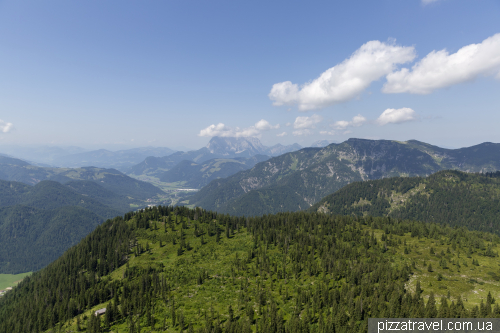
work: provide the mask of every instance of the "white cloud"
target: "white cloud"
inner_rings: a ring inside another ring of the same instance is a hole
[[[305,84],[299,89],[298,85],[288,81],[274,84],[268,96],[275,106],[298,104],[299,110],[303,111],[321,108],[350,100],[356,97],[374,81],[394,71],[397,64],[402,64],[413,60],[416,55],[413,47],[405,47],[384,43],[376,40],[365,43],[348,58],[341,63],[325,71],[317,78],[311,82]]]
[[[338,134],[334,131],[332,130],[330,131],[320,131],[320,134],[323,135],[334,135]]]
[[[255,128],[261,131],[273,129],[279,129],[280,127],[280,125],[278,124],[274,126],[270,125],[271,124],[267,121],[263,119],[262,119],[255,124]]]
[[[347,128],[349,125],[349,123],[350,122],[341,120],[342,121],[337,121],[331,125],[333,128],[342,130],[343,129]]]
[[[472,80],[481,75],[496,75],[500,79],[500,33],[492,36],[477,44],[471,44],[463,47],[455,53],[450,54],[445,50],[433,51],[413,66],[411,70],[405,68],[387,75],[387,82],[383,88],[383,92],[388,93],[403,93],[428,94],[437,89]]]
[[[415,112],[415,111],[410,108],[401,108],[399,109],[387,109],[380,115],[376,121],[380,125],[385,125],[390,123],[397,124],[405,122],[413,121],[418,119],[418,117]]]
[[[425,5],[435,2],[440,1],[438,0],[422,0],[422,3]]]
[[[295,136],[310,135],[312,134],[310,130],[308,129],[301,129],[293,131],[293,135]]]
[[[349,127],[358,127],[364,124],[367,120],[366,118],[359,114],[358,115],[354,117],[351,121],[344,121],[346,120],[337,121],[331,125],[334,129],[341,130],[343,130]]]
[[[294,129],[310,129],[315,128],[315,125],[323,120],[323,117],[320,116],[316,114],[313,115],[309,117],[306,116],[302,117],[297,117],[293,125]]]
[[[351,122],[351,126],[356,127],[358,127],[364,124],[367,120],[366,118],[359,114],[353,118]]]
[[[287,135],[287,133],[286,132],[282,132],[282,133],[276,135],[279,137],[283,137]]]
[[[239,127],[233,128],[229,127],[222,123],[216,124],[218,125],[213,124],[204,129],[200,130],[199,136],[214,137],[212,136],[229,137],[250,137],[259,135],[263,131],[280,128],[279,124],[272,126],[267,120],[262,119],[254,125],[247,128],[240,129]]]
[[[5,133],[6,133],[10,132],[13,128],[13,124],[9,122],[6,122],[0,119],[0,132]]]

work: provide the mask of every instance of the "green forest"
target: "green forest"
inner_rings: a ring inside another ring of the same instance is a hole
[[[480,174],[468,173],[452,170],[438,172],[428,177],[397,177],[361,182],[355,182],[324,198],[312,207],[309,211],[318,211],[333,214],[363,216],[388,216],[400,219],[409,219],[427,222],[444,223],[454,226],[464,226],[471,230],[485,231],[500,234],[500,172]]]
[[[500,296],[498,254],[500,238],[496,235],[449,226],[383,217],[342,216],[303,212],[278,214],[252,218],[234,217],[196,208],[157,206],[108,220],[57,260],[24,280],[12,291],[0,299],[0,332],[175,332],[366,332],[368,317],[500,317],[500,308],[496,299]],[[105,307],[106,313],[95,317],[94,312]]]

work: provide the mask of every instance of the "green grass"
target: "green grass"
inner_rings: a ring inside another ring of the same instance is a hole
[[[486,297],[489,291],[493,297],[500,300],[500,262],[498,257],[489,257],[481,255],[477,252],[471,254],[465,249],[459,249],[453,250],[452,245],[446,239],[441,240],[412,237],[408,234],[402,236],[390,235],[394,240],[402,243],[398,246],[391,248],[386,254],[391,262],[395,265],[414,265],[414,272],[406,286],[407,291],[415,292],[417,281],[420,281],[424,299],[427,299],[432,291],[438,303],[442,296],[449,297],[453,300],[460,296],[468,309],[480,304],[481,300],[486,301]],[[500,252],[500,247],[494,243],[492,248],[494,252]],[[446,261],[446,268],[439,266],[442,259]],[[375,231],[379,240],[383,233],[382,231]],[[429,263],[432,267],[432,272],[427,271]],[[478,261],[479,266],[473,265],[473,260]],[[405,243],[409,253],[405,254]],[[435,254],[431,254],[432,247]],[[437,279],[441,274],[441,280]]]
[[[3,290],[9,287],[15,286],[19,282],[27,276],[31,274],[31,272],[26,272],[28,273],[14,274],[0,274],[0,290]]]
[[[167,243],[163,240],[161,248],[158,241],[174,234],[178,235],[181,229],[181,225],[176,225],[175,232],[168,228],[165,234],[163,223],[156,221],[158,230],[136,230],[138,241],[145,249],[147,243],[151,250],[138,256],[132,254],[127,266],[141,268],[164,266],[174,268],[170,270],[171,275],[167,275],[169,280],[185,281],[184,288],[176,290],[176,305],[182,307],[184,316],[188,318],[199,318],[206,311],[214,311],[218,313],[226,313],[230,304],[236,309],[243,309],[246,305],[239,298],[240,287],[243,277],[239,276],[232,276],[231,267],[236,257],[243,261],[246,257],[248,250],[253,247],[252,236],[243,229],[228,239],[223,234],[218,245],[215,236],[204,235],[204,245],[201,244],[201,237],[195,237],[193,228],[185,230],[186,242],[190,243],[192,249],[179,256],[177,255],[178,244]],[[106,307],[107,303],[102,303],[85,312],[81,317],[83,326],[85,326],[87,318],[97,310]],[[205,271],[208,273],[208,277],[202,285],[193,284],[191,277]],[[124,275],[127,265],[123,265],[108,276],[115,280],[121,280]],[[128,321],[124,321],[112,327],[111,332],[128,332]],[[170,310],[159,303],[159,309],[155,316],[161,318],[169,315]],[[72,329],[76,329],[76,318],[64,326]],[[248,279],[250,285],[257,285],[258,277]],[[164,332],[179,332],[174,328],[169,328]]]
[[[175,301],[178,307],[183,309],[184,316],[198,322],[203,321],[204,312],[226,313],[229,304],[240,316],[245,309],[246,305],[240,296],[242,283],[248,283],[252,291],[260,284],[264,289],[271,290],[270,283],[281,283],[272,276],[263,279],[250,263],[248,275],[240,276],[231,271],[235,259],[244,261],[248,252],[253,246],[252,237],[243,229],[228,239],[222,235],[219,246],[215,241],[215,236],[204,236],[205,243],[201,245],[201,237],[194,237],[192,225],[185,232],[185,240],[191,245],[192,249],[179,256],[177,250],[179,245],[164,241],[174,235],[179,235],[181,228],[179,223],[174,231],[169,228],[165,231],[162,221],[152,222],[152,227],[156,223],[158,230],[137,229],[138,242],[145,248],[147,243],[150,250],[137,256],[132,254],[128,263],[111,273],[110,278],[118,280],[122,279],[128,266],[145,269],[149,267],[164,267],[169,280],[179,281],[184,287],[175,290]],[[436,239],[412,237],[409,233],[402,236],[391,234],[389,250],[384,254],[393,265],[405,265],[414,266],[412,275],[405,287],[410,293],[415,291],[417,281],[420,281],[424,300],[433,292],[438,303],[443,295],[453,302],[460,296],[468,309],[480,304],[490,291],[494,298],[500,301],[500,266],[498,257],[487,257],[479,254],[480,249],[474,249],[472,254],[459,249],[453,250],[453,246],[446,237]],[[296,286],[306,287],[320,281],[314,277],[305,277],[298,280],[290,276],[286,290],[271,292],[273,298],[286,314],[292,312],[290,304],[285,302],[288,292],[296,291]],[[160,318],[169,317],[169,308],[158,302],[155,317]],[[96,306],[84,313],[81,317],[83,326],[94,311],[106,307],[106,302]],[[128,332],[128,321],[122,321],[112,327],[111,332]],[[200,285],[194,283],[192,278],[201,272],[208,272],[208,278]],[[280,253],[270,243],[267,255],[272,258]],[[384,231],[376,228],[374,234],[381,244]],[[500,245],[486,242],[486,246],[491,245],[494,252],[500,252]],[[64,326],[75,329],[76,319]],[[447,268],[441,267],[439,261],[447,260]],[[168,328],[165,332],[176,332],[175,328]],[[432,272],[427,271],[429,263],[433,267]],[[371,227],[362,227],[371,233]],[[479,266],[474,265],[473,261],[479,261]],[[156,327],[162,326],[160,321]],[[253,304],[254,308],[258,309],[257,305]],[[443,278],[438,281],[440,274]],[[435,254],[431,254],[432,247]]]

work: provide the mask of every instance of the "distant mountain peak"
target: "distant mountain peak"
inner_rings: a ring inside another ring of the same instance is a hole
[[[216,137],[218,136],[212,138],[206,147],[213,154],[226,155],[247,153],[253,155],[264,152],[265,148],[262,144],[259,139],[252,137]]]
[[[309,146],[312,147],[318,147],[320,148],[325,147],[333,143],[338,143],[337,141],[333,140],[329,140],[323,139],[325,140],[319,140],[314,142]]]

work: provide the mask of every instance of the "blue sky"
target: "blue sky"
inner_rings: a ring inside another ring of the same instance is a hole
[[[415,139],[445,147],[464,147],[487,141],[500,143],[500,3],[496,0],[434,0],[381,0],[377,1],[37,1],[0,1],[0,145],[17,144],[77,145],[85,148],[155,146],[198,148],[205,145],[212,135],[258,136],[265,145],[299,143],[305,146],[319,139],[342,141],[350,137],[401,140]]]

